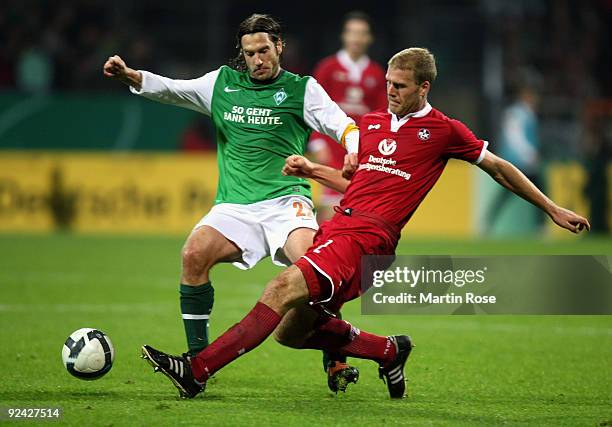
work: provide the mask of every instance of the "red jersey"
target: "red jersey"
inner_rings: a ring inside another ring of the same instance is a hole
[[[473,133],[460,121],[449,118],[428,104],[422,110],[408,115],[400,120],[387,111],[380,111],[368,114],[362,118],[360,125],[359,167],[353,177],[341,202],[342,208],[351,208],[377,215],[400,228],[404,226],[439,178],[449,158],[455,158],[478,164],[484,156],[488,143],[475,137]]]
[[[399,119],[385,110],[368,114],[363,117],[360,124],[359,168],[354,175],[341,202],[344,212],[336,214],[331,221],[325,221],[315,235],[313,245],[294,265],[300,269],[308,286],[310,304],[322,304],[333,312],[337,312],[344,303],[361,295],[362,256],[367,255],[392,255],[399,239],[399,231],[407,222],[439,178],[449,158],[456,158],[475,163],[480,162],[485,155],[487,142],[479,139],[462,123],[447,117],[427,104],[422,110]]]
[[[347,53],[341,49],[337,54],[323,59],[316,67],[313,75],[329,95],[331,99],[337,103],[343,111],[358,123],[363,115],[374,110],[383,108],[387,105],[385,72],[382,67],[365,56],[356,61],[351,60]],[[327,165],[337,168],[342,168],[345,151],[343,147],[335,141],[314,131],[311,139],[324,139],[332,154],[332,161]]]

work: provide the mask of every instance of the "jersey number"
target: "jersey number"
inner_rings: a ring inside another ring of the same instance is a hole
[[[319,246],[315,249],[314,248],[313,252],[318,254],[322,251],[320,250],[330,245],[333,241],[334,240],[330,239],[323,244]]]
[[[292,205],[295,210],[296,208],[296,217],[311,217],[312,213],[310,209],[308,208],[305,209],[302,203],[303,202],[295,201]]]

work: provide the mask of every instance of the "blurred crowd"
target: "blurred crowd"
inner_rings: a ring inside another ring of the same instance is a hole
[[[612,154],[612,52],[610,48],[612,21],[612,0],[501,0],[411,1],[389,0],[383,9],[366,0],[355,0],[350,4],[315,1],[309,7],[297,8],[289,2],[271,0],[262,8],[235,0],[204,2],[192,0],[174,4],[162,0],[107,2],[96,0],[3,0],[0,4],[0,91],[34,94],[65,92],[126,91],[121,85],[108,82],[102,77],[101,68],[107,56],[118,53],[132,66],[176,78],[196,77],[225,63],[236,54],[234,35],[237,23],[252,12],[268,12],[280,18],[286,29],[283,62],[286,69],[302,74],[313,74],[319,60],[341,49],[341,16],[353,9],[362,9],[372,17],[374,38],[369,54],[372,59],[382,64],[396,51],[409,46],[426,46],[436,54],[440,73],[431,97],[437,106],[469,123],[478,134],[487,135],[496,142],[490,148],[516,162],[536,180],[549,160],[580,160],[589,172],[587,188],[594,213],[606,211],[610,191],[607,185],[607,170]],[[185,132],[179,145],[186,150],[214,149],[213,130],[207,118],[199,117]],[[603,216],[595,221],[605,225],[607,218]],[[320,19],[323,7],[328,19]],[[491,204],[494,210],[504,201]]]
[[[492,148],[514,163],[542,188],[550,187],[544,173],[551,161],[579,161],[588,173],[583,181],[579,176],[565,176],[568,187],[579,188],[590,205],[590,216],[594,231],[608,230],[609,204],[612,198],[608,175],[608,169],[612,158],[612,52],[609,48],[612,19],[612,2],[608,0],[579,2],[565,1],[544,1],[488,2],[489,22],[495,28],[489,33],[499,37],[502,55],[503,101],[498,104],[506,106],[489,120],[495,130],[496,142]],[[489,206],[488,219],[490,226],[494,225],[496,216],[507,201],[501,193]]]
[[[539,100],[538,113],[541,124],[541,137],[545,158],[566,158],[588,153],[592,148],[584,144],[585,116],[588,112],[595,113],[593,105],[604,99],[612,97],[612,54],[608,44],[611,38],[610,25],[612,21],[612,1],[579,2],[565,1],[507,3],[505,12],[495,21],[501,30],[503,51],[505,94],[511,94],[529,85],[538,95]]]
[[[187,2],[179,7],[156,0],[145,2],[133,0],[117,3],[94,0],[4,0],[0,6],[0,87],[32,91],[57,89],[61,90],[108,89],[100,77],[101,62],[111,53],[119,52],[141,68],[156,70],[174,69],[181,74],[197,71],[194,63],[221,64],[232,54],[234,27],[218,31],[220,40],[210,41],[206,27],[212,22],[204,16],[217,13],[216,25],[221,26],[241,19],[252,11],[240,8],[244,12],[237,15],[231,6],[232,1],[219,5],[198,6],[196,2]],[[561,108],[564,102],[611,93],[612,87],[609,70],[611,55],[607,46],[610,36],[611,0],[594,0],[579,2],[567,0],[523,0],[511,2],[496,0],[482,0],[480,4],[470,1],[433,4],[417,0],[410,16],[402,16],[403,6],[398,3],[398,13],[383,23],[373,14],[377,42],[374,47],[376,59],[382,62],[399,48],[414,44],[427,44],[435,53],[438,40],[429,32],[410,40],[397,39],[397,29],[391,29],[396,19],[418,28],[433,9],[442,16],[446,8],[452,14],[463,9],[466,16],[478,13],[481,27],[492,26],[501,33],[507,85],[524,82],[526,74],[544,84],[542,94],[555,96],[555,104]],[[298,22],[301,15],[284,3],[271,2],[267,7],[280,17],[292,33],[289,40],[294,46],[287,50],[287,60],[299,72],[310,72],[321,57],[334,51],[340,44],[338,34],[339,18],[334,31],[327,35],[328,47],[315,45],[321,38]],[[439,28],[438,32],[451,43],[449,29]],[[346,12],[340,4],[337,16],[341,17]],[[212,43],[225,47],[212,49]],[[491,34],[483,31],[481,39]],[[476,45],[465,49],[480,49]],[[326,23],[321,29],[331,28]]]
[[[145,33],[139,31],[137,22],[127,26],[127,17],[122,17],[119,10],[108,6],[106,2],[84,0],[51,2],[53,1],[4,0],[0,8],[0,33],[3,41],[0,45],[0,89],[17,89],[24,92],[34,93],[55,90],[77,90],[108,89],[100,77],[101,61],[111,52],[116,52],[119,48],[143,66],[155,66],[152,60],[152,45]]]

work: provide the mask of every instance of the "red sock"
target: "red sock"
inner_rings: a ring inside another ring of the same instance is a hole
[[[388,363],[394,359],[396,355],[396,351],[395,347],[387,337],[380,336],[361,331],[354,327],[346,321],[334,318],[328,318],[325,322],[320,324],[316,329],[314,333],[304,344],[301,348],[318,349],[341,355],[373,360],[383,365]]]
[[[396,350],[395,346],[387,337],[371,334],[367,332],[361,331],[349,344],[339,349],[338,353],[348,356],[373,360],[382,365],[386,365],[394,359],[396,355]]]
[[[331,317],[323,316],[318,319],[314,326],[315,332],[307,341],[304,348],[321,349],[325,347],[329,354],[334,352],[327,350],[329,348],[340,348],[348,344],[353,340],[355,335],[358,331],[349,323],[343,320]]]
[[[194,377],[199,381],[203,382],[220,369],[243,354],[248,352],[263,342],[274,330],[281,320],[281,316],[265,304],[258,302],[252,310],[237,324],[232,327],[197,355],[191,361]]]

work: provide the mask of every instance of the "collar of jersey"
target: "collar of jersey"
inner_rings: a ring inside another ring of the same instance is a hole
[[[427,102],[425,106],[421,110],[411,113],[406,114],[401,118],[399,118],[389,110],[387,111],[392,115],[391,126],[391,131],[396,132],[404,124],[411,118],[418,118],[426,116],[432,109],[432,106]]]
[[[432,107],[427,101],[426,104],[421,110],[411,113],[409,113],[405,115],[400,118],[393,113],[388,109],[388,112],[398,120],[400,121],[406,119],[413,117],[416,118],[424,117],[426,115],[432,110]]]
[[[280,79],[281,77],[285,72],[285,70],[281,68],[279,74],[274,78],[266,80],[263,81],[254,79],[249,75],[249,79],[253,84],[258,85],[268,85],[274,83]]]
[[[365,69],[368,67],[370,60],[368,56],[364,54],[359,58],[355,61],[353,61],[346,50],[342,49],[337,54],[337,59],[340,64],[348,71],[348,75],[350,80],[355,83],[360,83],[362,75]]]

